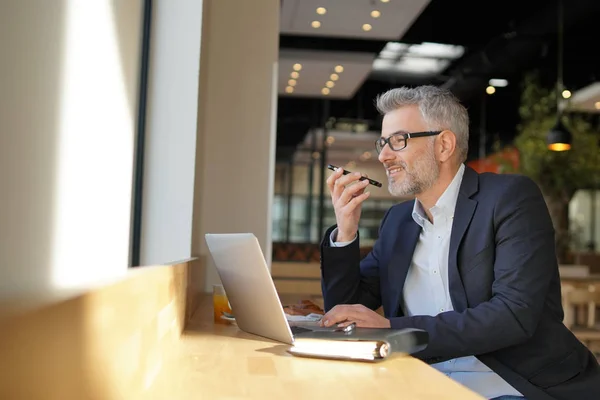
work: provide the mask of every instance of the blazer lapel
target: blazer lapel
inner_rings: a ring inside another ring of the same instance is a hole
[[[404,223],[399,225],[398,233],[388,267],[388,275],[390,290],[390,300],[389,309],[391,312],[390,317],[394,317],[399,315],[401,296],[407,275],[412,259],[415,248],[422,228],[409,216]]]
[[[470,224],[477,206],[477,201],[472,199],[471,196],[478,191],[478,174],[470,168],[466,167],[455,210],[449,249],[448,270],[448,278],[450,295],[454,309],[459,312],[464,311],[468,305],[466,295],[458,267],[458,250],[465,234]]]

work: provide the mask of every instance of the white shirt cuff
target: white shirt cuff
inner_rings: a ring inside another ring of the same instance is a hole
[[[352,243],[357,239],[356,235],[355,237],[352,241],[340,242],[336,242],[337,235],[338,229],[336,228],[331,232],[330,239],[330,246],[333,247],[344,247]]]

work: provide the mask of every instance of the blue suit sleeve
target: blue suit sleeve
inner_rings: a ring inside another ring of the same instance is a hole
[[[326,232],[321,248],[321,259],[322,289],[324,300],[324,307],[327,312],[337,304],[362,304],[367,307],[374,310],[381,306],[381,295],[379,271],[379,255],[382,249],[381,231],[391,210],[388,210],[382,220],[379,230],[379,237],[376,241],[373,248],[364,259],[360,262],[360,237],[344,247],[331,247],[329,242],[331,233],[337,226],[332,227]]]

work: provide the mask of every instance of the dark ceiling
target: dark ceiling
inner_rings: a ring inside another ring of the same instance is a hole
[[[454,92],[469,109],[471,124],[470,158],[476,158],[479,144],[479,136],[482,102],[485,96],[486,132],[488,147],[494,137],[508,144],[514,137],[517,124],[521,77],[528,71],[539,70],[545,86],[553,86],[557,75],[557,0],[507,0],[494,2],[475,0],[433,0],[399,41],[407,43],[433,42],[462,45],[466,48],[466,54],[438,76],[420,80],[371,74],[351,100],[328,100],[329,116],[337,118],[357,118],[370,120],[372,129],[378,130],[379,118],[372,104],[376,95],[390,88],[404,85],[433,84],[445,86]],[[600,79],[600,50],[598,30],[600,23],[600,0],[573,0],[564,2],[564,54],[563,73],[565,87],[574,91]],[[278,103],[278,135],[277,140],[278,160],[286,157],[312,126],[322,126],[324,99],[289,98],[280,96]],[[323,49],[377,53],[385,46],[386,41],[377,41],[280,35],[280,48]],[[491,96],[484,94],[490,78],[504,78],[510,81],[508,87],[500,88]]]

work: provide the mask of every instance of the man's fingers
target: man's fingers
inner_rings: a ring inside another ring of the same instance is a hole
[[[348,321],[353,321],[360,318],[356,318],[360,316],[360,308],[365,306],[359,305],[337,305],[322,317],[322,325],[327,326],[331,326],[340,323]]]
[[[326,182],[331,194],[333,195],[335,182],[341,177],[343,173],[343,169],[342,168],[338,168],[337,170],[332,173],[329,177]]]
[[[343,168],[338,168],[327,180],[327,184],[334,202],[341,197],[347,187],[353,183],[359,181],[362,176],[366,176],[365,174],[361,174],[357,172],[345,175],[343,175]],[[349,199],[344,201],[349,202]]]
[[[354,197],[344,206],[343,205],[344,211],[345,212],[350,213],[354,211],[355,208],[359,206],[369,197],[371,192],[366,192],[366,191]]]
[[[356,323],[358,321],[354,321],[348,320],[347,321],[339,323],[337,325],[338,328],[344,328],[352,324],[352,323]]]
[[[374,311],[360,304],[355,304],[351,305],[338,305],[333,308],[327,313],[323,317],[320,324],[327,327],[335,326],[339,328],[345,327],[352,323],[356,323],[356,327],[381,328],[390,328],[391,324],[389,320],[381,316]]]
[[[345,189],[338,198],[340,203],[344,205],[350,202],[354,198],[360,195],[364,190],[368,184],[368,181],[359,181],[345,188]]]

